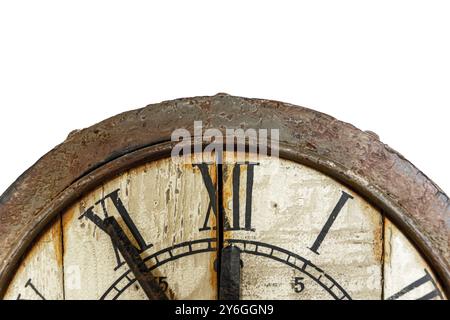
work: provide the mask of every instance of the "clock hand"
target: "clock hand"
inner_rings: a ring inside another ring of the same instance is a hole
[[[240,300],[240,272],[241,264],[240,255],[241,251],[238,247],[230,245],[222,249],[221,256],[220,280],[219,283],[219,300]]]
[[[104,223],[105,230],[109,235],[117,248],[129,266],[135,277],[150,300],[168,300],[168,298],[164,292],[160,287],[157,281],[140,256],[138,251],[128,238],[114,217],[109,217],[104,220]]]

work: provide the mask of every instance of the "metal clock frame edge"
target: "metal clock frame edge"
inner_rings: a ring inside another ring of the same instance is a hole
[[[44,156],[13,183],[0,198],[0,297],[2,297],[14,273],[15,268],[33,241],[49,222],[83,194],[90,191],[97,185],[126,170],[143,163],[167,157],[175,143],[170,141],[170,134],[174,129],[183,128],[193,131],[193,120],[202,120],[205,124],[204,129],[218,128],[225,134],[225,128],[280,128],[280,157],[306,165],[324,173],[348,186],[382,211],[411,240],[434,270],[447,296],[450,296],[450,267],[448,247],[449,228],[445,221],[450,215],[450,201],[447,195],[428,178],[401,155],[384,144],[372,133],[364,132],[349,124],[337,120],[332,117],[313,110],[276,101],[236,97],[225,94],[218,94],[214,96],[186,98],[163,102],[120,114],[85,129],[72,132],[65,141]]]

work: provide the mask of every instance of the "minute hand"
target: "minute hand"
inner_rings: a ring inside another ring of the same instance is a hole
[[[135,277],[150,300],[168,300],[168,298],[164,292],[160,287],[157,281],[140,256],[138,251],[128,238],[114,217],[109,217],[104,220],[104,223],[105,230],[111,238],[113,242],[123,257],[133,273]]]
[[[230,245],[222,249],[221,256],[220,281],[219,279],[219,300],[240,300],[240,272],[241,264],[240,255],[241,251],[238,247]]]

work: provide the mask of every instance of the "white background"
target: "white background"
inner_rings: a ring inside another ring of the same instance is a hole
[[[196,95],[212,95],[221,92],[248,97],[275,99],[322,111],[365,130],[371,130],[379,134],[382,140],[405,156],[446,191],[450,192],[449,152],[450,62],[450,1],[308,1],[194,1],[80,1],[16,1],[0,2],[0,194],[24,171],[54,146],[63,141],[71,130],[86,127],[121,112],[165,100]]]

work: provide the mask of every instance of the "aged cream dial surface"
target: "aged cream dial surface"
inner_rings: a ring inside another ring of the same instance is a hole
[[[23,258],[5,294],[4,299],[148,299],[130,264],[102,223],[113,216],[150,274],[168,299],[215,299],[222,298],[257,299],[446,299],[432,270],[406,237],[377,209],[352,190],[320,172],[292,161],[267,157],[252,161],[217,163],[210,161],[199,163],[175,163],[169,158],[150,162],[127,171],[89,192],[59,215],[36,240]]]

